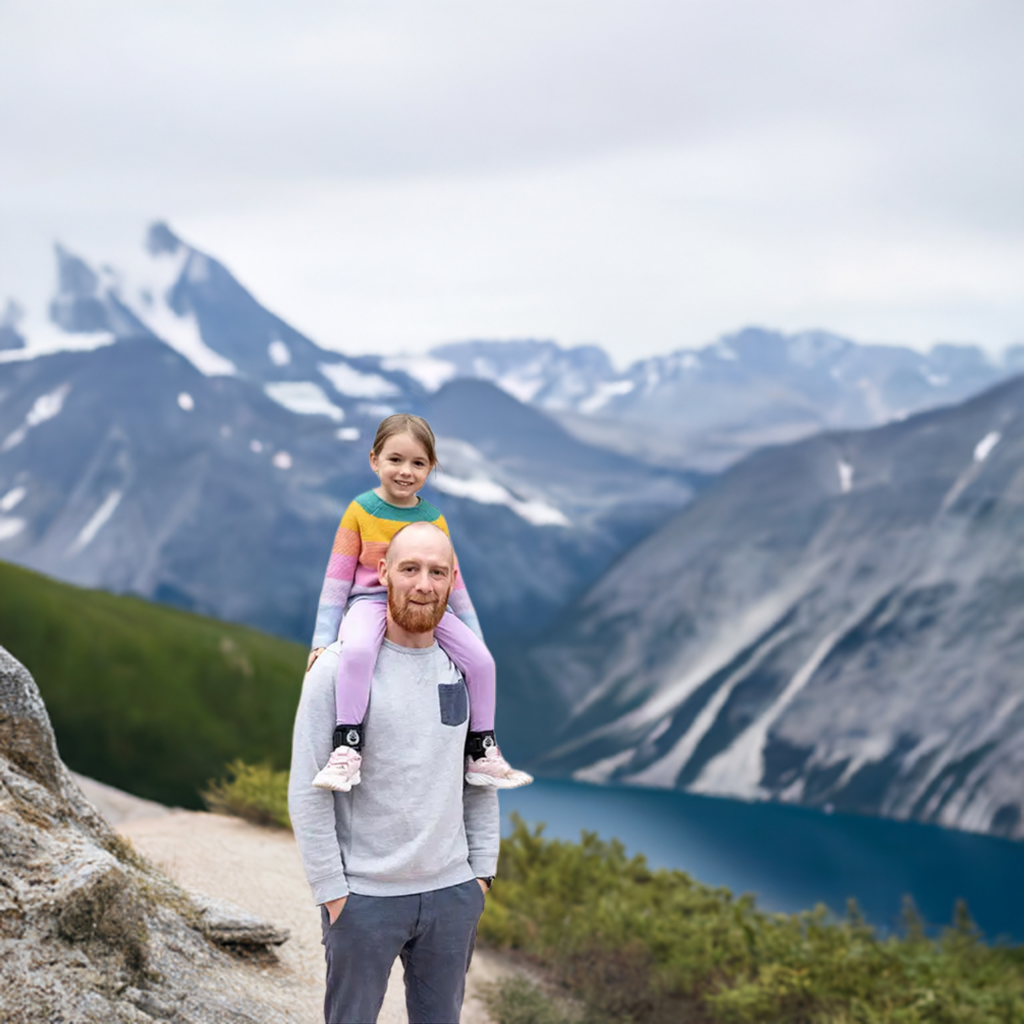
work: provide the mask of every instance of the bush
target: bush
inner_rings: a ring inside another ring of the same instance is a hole
[[[288,771],[275,771],[269,764],[250,765],[236,759],[225,767],[226,778],[211,780],[201,796],[208,809],[215,813],[238,816],[255,824],[290,829],[291,825],[288,813]]]
[[[517,975],[483,987],[482,1000],[497,1024],[584,1024],[578,1013],[574,1013],[549,996],[537,985],[523,977]]]
[[[515,817],[513,834],[502,843],[501,872],[480,925],[481,938],[498,946],[522,949],[541,962],[584,1003],[588,1019],[653,1024],[686,1021],[811,1024],[896,1021],[905,1024],[932,1022],[1024,1022],[1024,950],[983,944],[964,907],[938,940],[930,939],[910,908],[903,936],[878,937],[851,905],[845,918],[836,919],[822,907],[794,916],[758,911],[753,898],[701,885],[681,871],[651,870],[642,856],[628,858],[620,842],[607,843],[586,832],[579,844],[546,840]]]

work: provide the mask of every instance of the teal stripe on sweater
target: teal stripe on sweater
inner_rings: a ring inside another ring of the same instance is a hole
[[[384,520],[406,522],[434,522],[442,516],[440,512],[435,506],[420,497],[417,505],[410,507],[403,507],[395,506],[383,500],[371,490],[359,496],[354,499],[366,512],[375,517]]]

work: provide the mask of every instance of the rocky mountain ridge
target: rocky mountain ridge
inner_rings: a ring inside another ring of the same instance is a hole
[[[927,353],[896,345],[865,345],[822,330],[790,334],[754,327],[725,335],[710,344],[637,360],[620,372],[601,348],[592,345],[565,349],[550,341],[464,342],[435,347],[427,356],[386,360],[388,367],[404,369],[430,390],[441,382],[464,377],[490,380],[514,396],[552,414],[579,438],[658,464],[679,464],[705,471],[718,471],[759,446],[792,441],[826,429],[875,426],[926,409],[956,402],[1024,369],[1024,346],[1013,346],[996,359],[974,344],[936,344]]]
[[[829,432],[798,443],[761,450],[729,470],[682,512],[631,551],[581,599],[568,608],[545,642],[531,650],[522,683],[556,696],[560,707],[546,719],[563,723],[537,738],[537,768],[594,782],[652,786],[926,821],[1016,838],[1024,838],[1024,801],[1019,784],[1024,765],[1024,624],[1020,610],[1024,586],[1024,378],[1016,378],[962,404],[863,432]]]

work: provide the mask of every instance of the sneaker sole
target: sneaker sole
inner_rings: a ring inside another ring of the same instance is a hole
[[[361,775],[357,772],[352,779],[345,783],[339,783],[328,780],[320,780],[319,776],[312,781],[312,787],[337,792],[346,792],[350,791],[351,787],[361,782]]]
[[[465,779],[468,784],[481,787],[490,787],[500,789],[509,789],[522,787],[530,784],[534,781],[532,777],[525,773],[518,773],[524,778],[503,779],[478,773],[465,773]]]

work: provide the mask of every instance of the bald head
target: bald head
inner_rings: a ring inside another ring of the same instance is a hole
[[[409,524],[401,528],[394,536],[387,550],[385,562],[390,566],[413,553],[425,558],[444,561],[451,570],[454,564],[454,555],[452,546],[448,535],[433,523],[419,522]]]

